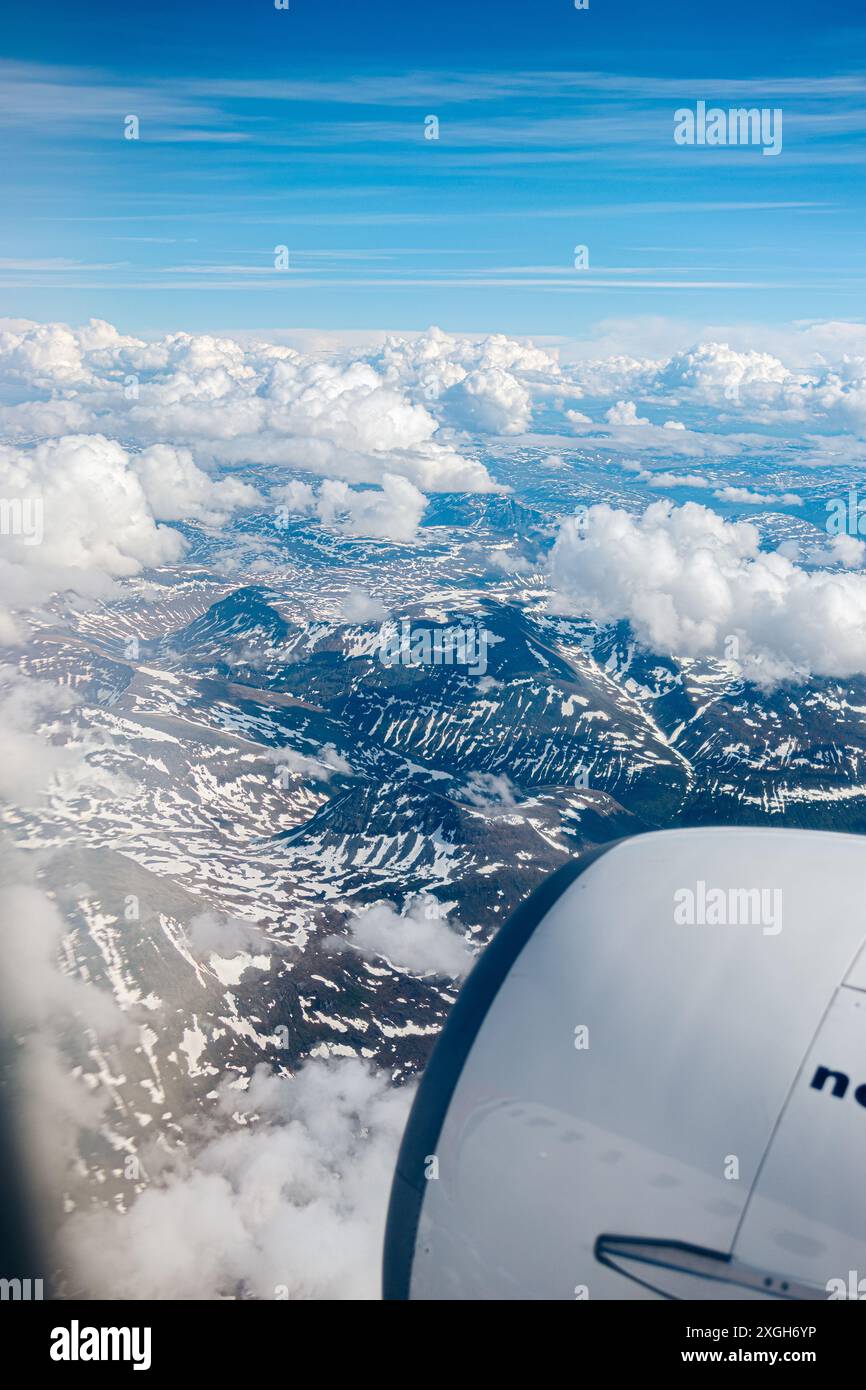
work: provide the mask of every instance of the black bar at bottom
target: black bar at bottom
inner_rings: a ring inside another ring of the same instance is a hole
[[[522,1306],[519,1323],[512,1304],[448,1304],[448,1322],[443,1324],[441,1307],[367,1303],[321,1305],[284,1302],[32,1302],[0,1300],[0,1328],[19,1365],[63,1379],[81,1374],[91,1380],[100,1373],[164,1376],[167,1372],[193,1376],[200,1387],[211,1374],[223,1385],[231,1373],[300,1375],[308,1368],[331,1381],[341,1369],[387,1376],[430,1373],[432,1345],[439,1372],[452,1374],[455,1349],[451,1319],[471,1318],[465,1328],[475,1338],[483,1326],[486,1336],[502,1327],[499,1343],[504,1354],[519,1341],[547,1361],[549,1352],[570,1350],[575,1373],[600,1364],[608,1374],[633,1371],[642,1374],[703,1367],[776,1369],[796,1365],[826,1374],[856,1363],[866,1332],[863,1313],[849,1302],[683,1302],[648,1300]],[[537,1339],[546,1332],[557,1340],[547,1347]],[[418,1361],[413,1369],[409,1348],[415,1345]],[[391,1338],[400,1333],[412,1340],[395,1344]]]

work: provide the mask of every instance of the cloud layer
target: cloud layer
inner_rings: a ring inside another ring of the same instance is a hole
[[[0,429],[9,438],[97,431],[144,448],[160,443],[192,449],[198,465],[237,464],[253,461],[294,467],[355,483],[379,483],[385,471],[405,477],[423,490],[488,490],[492,485],[484,465],[462,455],[420,398],[403,389],[398,370],[357,357],[305,355],[285,346],[179,333],[151,343],[121,335],[110,325],[97,320],[76,331],[62,324],[10,324],[0,328]]]
[[[63,1247],[69,1274],[97,1298],[191,1300],[238,1296],[265,1299],[373,1299],[378,1297],[382,1241],[391,1178],[413,1088],[392,1089],[388,1075],[375,1073],[356,1060],[310,1061],[293,1076],[278,1076],[259,1066],[245,1091],[223,1085],[220,1095],[223,1123],[213,1122],[204,1139],[174,1151],[168,1163],[154,1155],[148,1161],[156,1177],[125,1215],[105,1209],[73,1215],[63,1231]]]

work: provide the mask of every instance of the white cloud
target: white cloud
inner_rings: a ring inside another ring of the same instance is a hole
[[[818,547],[807,550],[806,559],[810,564],[824,566],[841,565],[846,568],[860,568],[866,560],[866,543],[853,536],[844,533],[833,537],[825,547]],[[795,541],[794,546],[799,551]],[[797,555],[790,557],[796,559]]]
[[[697,474],[677,474],[667,471],[657,471],[647,470],[637,466],[630,468],[626,466],[628,471],[633,471],[641,481],[654,488],[659,489],[688,488],[702,490],[708,489],[711,485],[708,480]]]
[[[609,357],[587,356],[566,366],[564,373],[577,390],[587,396],[615,400],[608,423],[614,431],[644,426],[647,431],[656,429],[637,413],[636,400],[719,410],[729,417],[768,424],[810,421],[824,430],[849,430],[862,436],[866,429],[866,333],[861,325],[838,323],[796,325],[788,329],[771,330],[752,327],[696,330],[664,320],[610,321],[611,332],[595,346],[608,348]],[[670,343],[688,333],[695,335],[689,345],[676,347],[667,357],[636,359],[617,352],[618,341],[638,341],[642,335],[655,343]],[[661,428],[682,431],[682,422],[669,420]]]
[[[469,777],[461,793],[463,799],[480,809],[511,809],[517,805],[517,796],[513,785],[507,775],[482,772],[473,772]]]
[[[274,491],[273,498],[290,514],[316,514],[323,523],[347,535],[409,542],[414,538],[427,503],[425,495],[404,477],[384,473],[381,488],[351,489],[344,481],[328,479],[316,489],[295,479],[283,488]]]
[[[467,396],[488,397],[494,432],[502,432],[502,426],[516,407],[523,412],[527,407],[521,392],[531,392],[533,386],[554,382],[561,386],[561,374],[556,355],[534,345],[496,334],[478,338],[451,336],[434,327],[426,333],[409,338],[389,337],[372,360],[388,381],[408,390],[413,397],[428,402],[437,402],[461,384],[472,382],[465,392],[457,392],[447,398],[465,409]],[[484,429],[484,405],[479,403],[473,427]],[[505,410],[504,417],[496,408],[497,399]]]
[[[812,674],[843,677],[866,672],[866,576],[802,569],[781,552],[762,552],[758,530],[748,523],[728,523],[711,510],[692,502],[677,508],[667,501],[653,503],[638,517],[602,504],[562,523],[551,558],[551,577],[559,610],[586,612],[602,623],[628,618],[640,640],[652,649],[680,656],[724,655],[727,636],[739,638],[741,663],[748,676],[764,685]]]
[[[458,383],[449,389],[444,399],[450,417],[458,425],[466,429],[488,434],[512,434],[524,432],[528,427],[531,417],[532,403],[530,393],[517,377],[498,366],[470,372]]]
[[[389,903],[381,903],[367,909],[350,920],[348,937],[329,937],[325,944],[336,950],[352,948],[368,959],[385,959],[397,969],[413,975],[435,974],[450,978],[459,978],[466,974],[474,962],[475,953],[464,938],[448,922],[447,915],[435,899],[424,894],[405,904],[402,915]]]
[[[43,517],[43,540],[38,544],[31,544],[27,535],[4,536],[6,551],[18,564],[60,570],[96,570],[113,577],[137,574],[143,567],[176,561],[184,551],[184,541],[177,532],[157,524],[143,484],[126,451],[118,443],[96,434],[68,436],[45,441],[28,450],[0,446],[0,492],[5,498],[38,499]]]
[[[9,326],[0,327],[0,357],[3,379],[40,387],[79,382],[87,379],[88,373],[84,365],[82,351],[75,334],[66,325],[25,323],[18,332]]]
[[[0,640],[12,643],[27,633],[20,612],[42,605],[56,592],[68,590],[89,597],[109,597],[116,589],[115,581],[137,575],[146,568],[178,562],[187,547],[183,535],[163,522],[189,519],[219,526],[238,508],[258,504],[257,491],[235,479],[215,479],[197,467],[188,451],[161,444],[134,454],[101,434],[75,434],[45,440],[32,447],[0,446],[0,496],[4,519],[0,536],[0,579],[7,607],[0,610]]]
[[[242,339],[176,333],[151,343],[120,334],[110,325],[96,320],[81,328],[0,319],[0,427],[10,438],[97,432],[146,448],[157,443],[191,450],[199,468],[252,460],[303,469],[351,483],[380,484],[383,472],[402,475],[423,491],[490,490],[493,485],[484,465],[460,452],[460,430],[507,436],[527,432],[538,407],[561,413],[563,424],[584,435],[591,426],[589,414],[568,408],[569,398],[593,398],[606,403],[599,438],[685,454],[730,452],[722,435],[697,432],[677,417],[652,425],[647,405],[713,408],[730,418],[767,423],[812,421],[817,428],[866,432],[866,335],[857,324],[815,324],[775,330],[712,327],[702,330],[655,320],[602,324],[594,353],[562,367],[554,352],[496,334],[485,337],[455,337],[434,329],[405,338],[389,337],[378,349],[361,343],[309,353],[245,334]],[[644,340],[666,347],[668,355],[627,356],[619,344]]]
[[[684,352],[674,353],[658,374],[659,384],[676,393],[684,393],[719,405],[736,398],[737,393],[749,393],[756,399],[763,395],[775,397],[778,388],[792,380],[791,374],[781,361],[768,353],[753,351],[736,351],[726,343],[702,342]]]
[[[68,687],[49,682],[29,679],[10,666],[0,667],[0,800],[20,806],[32,806],[48,793],[52,780],[63,772],[80,766],[77,756],[54,742],[43,732],[43,725],[51,726],[58,715],[65,713],[78,703],[79,697]]]
[[[154,1178],[125,1214],[102,1209],[72,1215],[63,1232],[64,1261],[75,1283],[93,1298],[196,1300],[244,1295],[262,1299],[376,1299],[380,1294],[381,1244],[393,1170],[413,1088],[395,1089],[386,1073],[375,1073],[353,1058],[336,1061],[308,1061],[294,1076],[278,1076],[259,1066],[245,1092],[223,1085],[219,1104],[224,1118],[212,1118],[203,1143],[192,1134],[166,1158],[153,1154]]]
[[[0,331],[0,385],[31,386],[36,398],[0,405],[0,430],[28,437],[62,432],[98,432],[146,447],[159,443],[192,450],[200,464],[258,462],[298,467],[351,482],[380,483],[383,473],[399,474],[426,490],[490,490],[493,485],[483,465],[458,453],[421,397],[417,400],[401,385],[398,373],[363,357],[307,356],[277,344],[176,333],[152,344],[119,335],[110,325],[95,321],[76,331],[62,324],[22,325],[7,321]]]
[[[719,500],[737,503],[743,503],[758,506],[770,506],[776,504],[780,504],[788,506],[803,506],[803,500],[799,495],[789,492],[779,494],[758,492],[744,487],[726,486],[714,490],[713,496]]]
[[[263,502],[255,488],[234,478],[215,479],[197,467],[189,450],[176,448],[166,444],[157,444],[130,458],[131,467],[140,479],[154,517],[157,521],[198,521],[209,526],[222,526],[236,509],[255,507]]]
[[[263,955],[272,952],[273,945],[265,933],[252,922],[220,912],[207,910],[191,918],[187,927],[187,935],[194,953],[199,957],[205,957],[212,953],[231,958],[241,952],[256,951]]]
[[[329,743],[322,746],[317,757],[302,754],[289,747],[281,747],[268,752],[268,760],[278,767],[295,776],[308,778],[315,781],[328,782],[335,773],[346,775],[352,775],[351,765],[337,750],[334,744]]]
[[[381,622],[388,618],[388,610],[383,602],[378,598],[359,588],[351,588],[344,596],[341,603],[341,617],[346,621],[352,623]]]
[[[649,419],[638,417],[635,404],[631,401],[619,401],[605,412],[605,418],[610,425],[631,428],[650,425]]]

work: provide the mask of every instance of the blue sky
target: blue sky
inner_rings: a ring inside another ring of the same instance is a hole
[[[866,23],[856,0],[657,4],[601,0],[578,12],[570,0],[437,0],[431,2],[291,0],[288,12],[264,2],[70,6],[52,1],[5,17],[0,66],[1,177],[6,194],[0,251],[0,314],[41,319],[103,317],[132,332],[301,328],[484,331],[579,339],[601,321],[658,316],[705,325],[863,316]],[[777,159],[754,148],[684,148],[673,145],[673,112],[700,99],[713,106],[781,107],[785,142]],[[574,246],[589,246],[590,270],[574,270]],[[140,139],[124,140],[124,116],[139,117]],[[289,270],[273,268],[277,245],[289,247]],[[423,138],[430,114],[440,121],[438,142]]]

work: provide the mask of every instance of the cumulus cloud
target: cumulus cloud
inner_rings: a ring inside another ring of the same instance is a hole
[[[751,401],[757,405],[778,401],[780,393],[794,386],[798,378],[778,358],[767,352],[735,349],[725,342],[704,339],[661,358],[631,358],[615,352],[605,358],[598,357],[572,364],[568,373],[585,394],[601,398],[615,396],[618,404],[627,408],[634,403],[623,398],[624,393],[648,400],[654,398],[671,402],[712,405],[728,408]],[[664,339],[663,325],[657,325],[654,335],[660,342]],[[682,428],[678,421],[666,421],[666,428]]]
[[[483,772],[473,772],[468,779],[461,793],[462,798],[471,804],[485,810],[497,808],[511,809],[517,805],[517,797],[515,789],[509,778],[504,774],[495,774]]]
[[[251,460],[295,467],[353,482],[379,483],[384,471],[403,476],[425,490],[490,490],[493,485],[484,465],[459,454],[423,399],[402,387],[398,374],[359,356],[349,358],[306,356],[282,345],[177,333],[151,343],[119,335],[112,326],[95,321],[77,331],[62,324],[7,324],[0,332],[0,382],[21,387],[18,399],[0,407],[0,430],[25,437],[74,432],[97,432],[147,448],[158,443],[191,450],[200,464],[239,464]],[[197,479],[177,477],[178,489],[197,488]],[[174,473],[187,471],[174,460]],[[31,387],[31,399],[19,398]]]
[[[262,498],[255,488],[234,478],[215,479],[196,466],[190,451],[159,443],[130,458],[130,465],[140,480],[153,515],[157,521],[198,521],[210,526],[222,526],[236,510],[261,505]]]
[[[82,349],[74,332],[64,324],[40,324],[22,320],[17,326],[6,320],[4,326],[0,328],[0,359],[3,365],[3,376],[6,380],[44,388],[59,384],[74,383],[86,380],[89,374],[84,364]]]
[[[713,496],[718,499],[724,501],[749,504],[755,506],[771,506],[775,504],[780,504],[788,506],[803,506],[803,500],[798,494],[787,492],[781,494],[760,492],[743,487],[731,486],[727,486],[714,490]]]
[[[657,489],[666,489],[685,488],[701,490],[709,489],[712,485],[707,479],[698,474],[675,474],[667,470],[656,471],[645,469],[639,465],[627,464],[623,465],[625,470],[636,474],[639,480]]]
[[[335,773],[346,775],[352,775],[352,768],[348,761],[339,753],[333,743],[323,745],[317,757],[305,755],[289,747],[283,747],[272,750],[267,755],[270,762],[291,775],[323,782],[329,781]]]
[[[790,330],[752,332],[769,342],[774,351],[735,344],[732,340],[709,335],[662,358],[632,359],[614,351],[606,358],[593,357],[570,364],[564,371],[577,390],[589,398],[614,399],[613,416],[606,422],[615,431],[644,429],[644,447],[653,440],[656,428],[637,412],[636,400],[713,409],[730,418],[792,425],[809,420],[818,428],[851,431],[862,436],[866,428],[866,343],[861,325],[828,323],[799,326]],[[671,336],[669,323],[652,322],[652,336],[659,342]],[[661,428],[683,432],[682,422],[669,420]],[[634,325],[622,325],[630,337],[639,336]]]
[[[832,537],[826,546],[813,547],[806,550],[806,559],[811,565],[825,566],[840,565],[846,568],[860,568],[866,560],[866,543],[853,536],[844,533]],[[789,557],[795,560],[799,558],[800,546],[793,542],[794,553]]]
[[[58,570],[96,570],[113,577],[139,573],[143,567],[176,561],[184,551],[184,541],[178,533],[157,523],[138,469],[145,466],[137,459],[135,467],[123,446],[99,434],[66,436],[41,442],[30,450],[0,446],[0,490],[4,497],[38,502],[42,520],[42,537],[34,544],[26,528],[3,537],[6,555],[20,565]]]
[[[424,495],[405,478],[386,473],[382,476],[382,489],[352,490],[343,482],[328,480],[322,484],[316,499],[317,511],[323,522],[351,535],[406,541],[414,537],[427,504]]]
[[[578,518],[569,518],[562,524],[551,557],[551,578],[559,610],[584,612],[604,623],[628,618],[638,638],[653,650],[681,656],[724,656],[727,637],[738,637],[741,666],[749,677],[764,685],[811,674],[843,677],[866,672],[866,576],[801,568],[781,552],[762,552],[758,530],[748,523],[728,523],[713,511],[691,501],[679,508],[666,501],[653,503],[639,517],[603,504],[590,507]]]
[[[529,391],[518,378],[498,367],[490,367],[485,370],[473,371],[448,390],[446,401],[451,417],[464,428],[490,434],[509,434],[525,432],[531,417],[532,402]]]
[[[702,342],[683,352],[673,354],[657,374],[659,384],[676,393],[688,394],[718,405],[737,400],[741,393],[757,401],[762,398],[769,400],[777,396],[779,388],[787,385],[793,380],[792,375],[780,360],[766,352],[733,350],[727,343]]]
[[[5,319],[0,326],[0,428],[10,439],[97,432],[143,449],[159,444],[190,450],[199,469],[254,461],[296,468],[349,483],[380,484],[383,472],[403,476],[423,491],[487,491],[495,487],[485,465],[460,450],[463,433],[516,436],[529,430],[541,407],[580,435],[618,442],[689,455],[731,452],[724,434],[698,431],[677,417],[653,425],[646,406],[711,408],[730,418],[768,423],[812,421],[816,428],[866,432],[866,336],[853,325],[812,325],[763,335],[776,351],[758,349],[715,334],[655,358],[627,356],[602,337],[598,345],[609,354],[561,365],[555,353],[500,335],[457,338],[434,329],[408,338],[389,337],[378,349],[359,344],[310,355],[277,342],[175,333],[150,343],[128,336],[99,320],[78,328]],[[569,404],[581,398],[600,403],[601,427]],[[682,335],[660,320],[653,325],[660,344]]]
[[[115,589],[115,581],[139,574],[144,568],[177,562],[187,549],[183,535],[164,522],[182,520],[221,524],[238,508],[252,506],[260,501],[255,489],[234,479],[215,479],[197,467],[188,451],[159,444],[135,454],[102,434],[75,434],[44,440],[32,447],[0,446],[0,578],[7,607],[0,609],[0,641],[14,643],[27,633],[20,611],[37,607],[59,591],[70,590],[87,597],[109,596]]]
[[[415,399],[424,402],[446,424],[483,434],[506,435],[524,432],[530,424],[535,396],[544,397],[554,385],[560,391],[564,385],[557,357],[533,345],[495,334],[480,338],[454,337],[436,328],[410,339],[388,338],[374,360],[387,381],[398,385]]]
[[[295,479],[283,488],[275,490],[273,496],[287,514],[314,514],[326,525],[346,535],[408,542],[414,538],[427,504],[426,496],[404,477],[384,473],[381,488],[353,489],[340,480],[327,479],[316,489]]]
[[[466,974],[474,962],[475,953],[466,940],[449,922],[447,914],[436,900],[428,895],[420,895],[405,904],[402,914],[390,903],[384,902],[370,907],[350,920],[348,937],[329,937],[325,944],[334,950],[353,949],[369,960],[385,959],[396,969],[415,975],[431,974],[456,979]]]
[[[370,622],[380,622],[386,620],[388,616],[388,610],[383,602],[378,598],[359,588],[351,588],[344,596],[341,602],[341,616],[345,621],[361,623]]]
[[[631,401],[620,401],[606,411],[605,418],[610,425],[632,428],[649,425],[650,421],[646,418],[638,417],[636,405]]]

